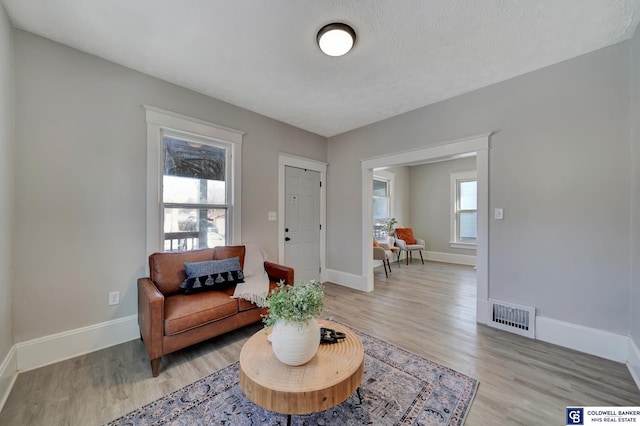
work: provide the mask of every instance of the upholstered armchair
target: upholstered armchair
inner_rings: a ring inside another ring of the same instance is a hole
[[[412,228],[395,228],[396,244],[400,249],[400,255],[403,251],[406,252],[406,262],[408,266],[410,259],[412,256],[412,252],[418,250],[423,265],[424,263],[422,252],[425,248],[425,241],[421,239],[416,239],[413,234]]]
[[[382,260],[385,274],[388,279],[388,273],[391,273],[390,259],[392,256],[392,252],[388,244],[379,242],[374,239],[373,254],[373,260]]]

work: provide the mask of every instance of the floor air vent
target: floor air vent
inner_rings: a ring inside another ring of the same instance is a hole
[[[490,299],[490,320],[489,325],[496,328],[507,331],[527,337],[535,338],[535,308],[522,306]]]

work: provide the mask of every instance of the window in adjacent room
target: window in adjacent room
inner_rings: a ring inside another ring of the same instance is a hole
[[[240,241],[240,150],[243,132],[147,106],[147,250],[149,254],[158,251],[184,251],[233,244]]]
[[[475,249],[477,240],[477,173],[474,171],[454,173],[451,174],[451,198],[452,202],[451,217],[451,237],[450,246],[456,248],[464,248]]]
[[[386,223],[392,216],[391,208],[392,204],[391,196],[392,178],[391,174],[378,171],[374,176],[373,181],[373,220],[374,228],[373,232],[376,239],[382,240],[386,238]]]

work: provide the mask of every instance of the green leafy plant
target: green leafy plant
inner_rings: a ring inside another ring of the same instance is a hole
[[[288,322],[301,323],[318,316],[323,311],[324,307],[323,299],[324,293],[324,288],[322,283],[316,281],[302,282],[296,285],[288,285],[281,281],[276,288],[272,290],[266,301],[266,306],[269,310],[268,314],[263,316],[263,322],[267,327],[272,326],[279,320]]]
[[[397,218],[391,218],[387,221],[386,225],[386,229],[388,234],[392,234],[390,233],[393,232],[394,228],[394,225],[398,223],[396,219]]]

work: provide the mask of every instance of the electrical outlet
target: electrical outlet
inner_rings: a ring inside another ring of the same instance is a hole
[[[108,305],[115,305],[119,304],[120,294],[119,290],[114,292],[110,292],[109,294],[109,298]]]
[[[504,209],[502,208],[496,208],[494,212],[494,219],[500,220],[504,219]]]

